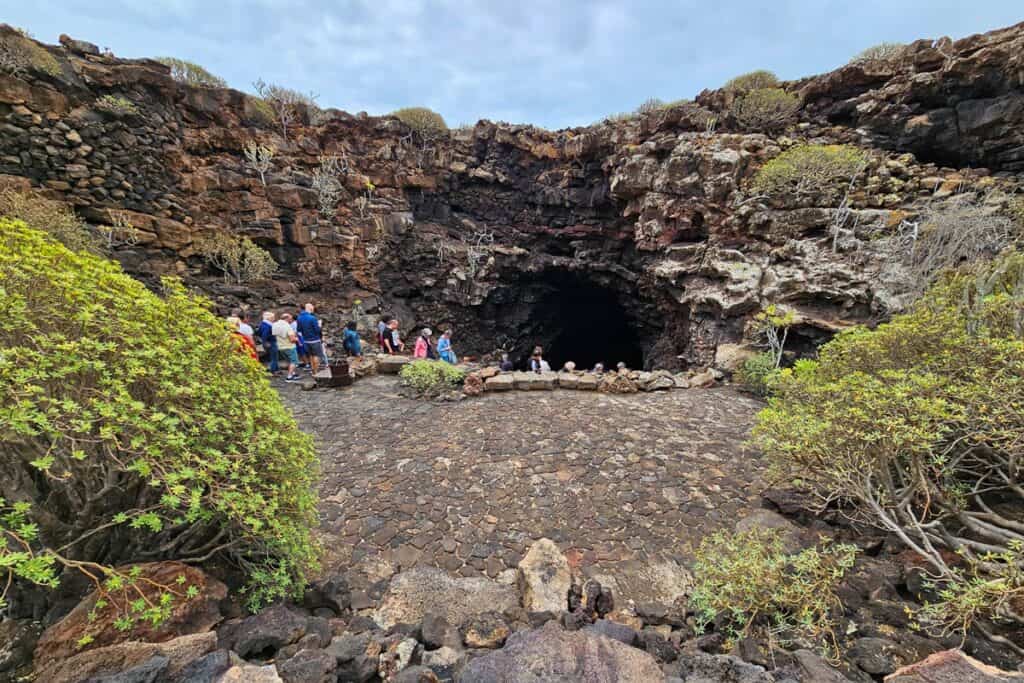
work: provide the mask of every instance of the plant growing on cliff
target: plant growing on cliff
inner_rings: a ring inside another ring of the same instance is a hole
[[[347,155],[320,155],[318,167],[312,174],[312,187],[317,192],[319,212],[324,219],[332,219],[337,211],[337,206],[344,193],[342,179],[349,171]]]
[[[850,64],[861,64],[873,62],[880,62],[892,60],[902,55],[906,51],[906,46],[900,43],[888,42],[883,42],[865,49],[850,60]]]
[[[253,85],[258,95],[270,108],[273,112],[275,121],[280,127],[283,138],[287,141],[289,127],[300,120],[304,109],[317,109],[316,100],[318,96],[313,93],[306,94],[275,84],[268,84],[259,78]]]
[[[3,565],[30,579],[23,561],[43,584],[50,582],[45,567],[66,559],[73,570],[167,557],[195,563],[217,556],[229,559],[247,575],[246,597],[252,607],[299,591],[318,554],[310,532],[316,521],[316,457],[310,438],[300,432],[256,362],[238,352],[224,324],[209,309],[209,303],[187,293],[179,281],[165,279],[163,297],[123,273],[116,263],[87,253],[75,253],[22,222],[0,221],[0,470],[18,518],[5,517],[6,529],[17,529],[33,550]],[[26,540],[25,523],[33,527]]]
[[[408,127],[409,131],[406,139],[418,148],[420,163],[422,163],[425,155],[433,150],[433,145],[440,139],[448,135],[448,127],[443,117],[438,113],[428,108],[422,107],[412,107],[396,110],[390,114],[395,117]]]
[[[200,65],[181,59],[170,57],[157,57],[156,61],[170,68],[170,75],[175,81],[192,86],[212,88],[226,88],[227,84],[225,80],[214,75]]]
[[[770,639],[777,637],[784,642],[803,637],[817,641],[824,649],[834,651],[836,646],[832,613],[841,606],[835,592],[844,575],[853,565],[857,550],[853,545],[828,544],[794,553],[787,553],[779,530],[755,528],[748,531],[735,533],[719,532],[704,539],[697,550],[693,569],[695,587],[691,595],[691,603],[697,614],[698,626],[703,629],[720,619],[731,639],[744,637],[758,630]]]
[[[796,320],[794,312],[775,304],[771,304],[754,316],[752,322],[755,333],[764,339],[775,369],[780,366],[789,329]]]
[[[753,441],[767,454],[778,477],[798,477],[820,497],[823,505],[839,499],[848,503],[848,513],[895,534],[904,544],[924,558],[939,584],[960,585],[965,581],[946,551],[954,551],[990,579],[999,577],[1003,563],[992,558],[1015,550],[1024,539],[1021,519],[1012,511],[1024,501],[1020,462],[1024,459],[1024,253],[1010,252],[993,261],[944,274],[909,312],[871,330],[862,327],[843,332],[819,350],[818,361],[803,360],[780,372],[768,407],[759,414]]]
[[[107,212],[109,217],[109,224],[97,226],[96,230],[101,237],[108,252],[118,246],[132,246],[138,243],[139,237],[139,232],[134,226],[125,212],[112,210]]]
[[[51,76],[58,76],[61,72],[60,63],[50,52],[33,40],[29,35],[21,33],[17,35],[7,35],[0,39],[0,70],[18,78],[33,70]]]
[[[37,190],[25,190],[8,187],[0,190],[0,217],[5,217],[23,222],[33,229],[47,233],[73,251],[96,251],[99,246],[95,235],[91,233],[84,221],[77,216],[69,205],[62,202],[50,199]]]
[[[637,107],[636,112],[638,114],[646,114],[655,112],[665,108],[668,105],[661,99],[652,97],[647,99]]]
[[[735,77],[728,81],[723,87],[724,90],[736,92],[744,92],[758,89],[778,87],[779,79],[773,72],[766,70],[756,70]]]
[[[273,274],[277,269],[277,265],[269,253],[257,245],[247,237],[238,237],[221,232],[217,232],[198,239],[195,245],[197,253],[204,257],[208,263],[223,273],[226,280],[231,280],[238,284],[263,279]]]
[[[861,172],[867,163],[867,156],[855,147],[847,145],[828,145],[800,144],[780,154],[765,164],[756,174],[752,187],[755,192],[771,196],[794,194],[803,196],[829,193],[839,181],[845,181]]]
[[[461,384],[465,377],[465,373],[451,364],[442,361],[424,360],[418,360],[405,365],[399,373],[402,384],[422,395],[434,395],[453,388]]]
[[[97,99],[94,104],[95,108],[117,117],[135,115],[139,113],[139,108],[135,103],[122,96],[107,94]]]
[[[739,96],[733,102],[730,108],[731,115],[740,125],[749,130],[772,130],[780,128],[793,119],[800,107],[799,97],[779,88],[758,88]]]
[[[273,160],[276,153],[276,148],[271,145],[263,145],[253,141],[246,143],[243,149],[244,156],[249,167],[259,174],[262,184],[266,186],[265,174],[272,168]]]

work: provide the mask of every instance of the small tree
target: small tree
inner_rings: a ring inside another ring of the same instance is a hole
[[[269,253],[254,243],[247,237],[238,238],[227,233],[217,232],[196,241],[196,251],[205,258],[208,263],[222,272],[226,280],[233,280],[239,284],[268,277],[277,270],[277,265]]]
[[[337,205],[344,192],[342,178],[348,173],[349,167],[346,155],[320,155],[319,160],[319,167],[313,172],[312,181],[312,187],[317,192],[320,215],[327,220],[333,218],[337,210]]]
[[[420,162],[422,163],[424,155],[432,149],[435,142],[448,134],[447,124],[441,115],[425,107],[411,107],[397,110],[391,113],[409,128],[407,139],[418,147],[420,154]]]
[[[272,166],[272,162],[277,149],[272,146],[260,144],[254,141],[249,141],[245,146],[243,150],[245,158],[249,166],[259,174],[262,184],[266,186],[265,174]]]
[[[258,94],[273,110],[275,119],[280,126],[283,138],[287,140],[289,127],[300,118],[302,108],[316,108],[317,95],[312,93],[306,94],[274,84],[268,84],[259,78],[253,85]]]
[[[771,304],[755,316],[753,321],[756,332],[764,338],[775,369],[780,366],[789,329],[795,322],[795,316],[792,311],[773,304]]]
[[[213,88],[226,88],[227,84],[225,80],[212,74],[200,65],[184,60],[171,57],[157,57],[157,61],[169,67],[171,76],[174,80],[191,86]]]
[[[728,91],[735,91],[744,92],[757,89],[774,88],[778,85],[779,79],[773,72],[765,70],[756,70],[736,77],[727,82],[723,88]]]
[[[753,189],[757,192],[768,195],[794,194],[799,195],[819,194],[829,191],[837,181],[846,180],[859,173],[867,163],[867,156],[855,147],[847,145],[823,145],[801,144],[782,153],[768,162],[758,171],[753,183]]]
[[[772,130],[782,127],[794,117],[800,107],[799,98],[779,88],[758,88],[736,98],[730,108],[730,112],[735,120],[745,128],[753,130]]]

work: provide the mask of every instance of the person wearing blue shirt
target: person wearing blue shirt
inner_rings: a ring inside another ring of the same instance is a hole
[[[306,348],[306,352],[310,360],[312,372],[316,375],[320,363],[327,365],[328,361],[323,347],[322,336],[322,323],[314,314],[314,304],[306,303],[303,311],[298,316],[296,322],[296,331],[301,337]]]
[[[275,313],[266,310],[262,315],[262,321],[258,329],[258,336],[261,342],[264,352],[269,360],[269,372],[276,375],[279,371],[278,350],[276,339],[273,333],[272,328],[275,318]]]
[[[347,323],[343,340],[343,347],[348,355],[357,357],[361,357],[361,341],[357,329],[357,325],[355,321],[351,321]]]

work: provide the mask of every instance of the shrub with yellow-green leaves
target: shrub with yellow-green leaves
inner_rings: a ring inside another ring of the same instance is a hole
[[[225,324],[209,310],[208,302],[190,294],[176,280],[166,280],[162,297],[123,273],[117,263],[85,252],[74,252],[22,222],[0,219],[0,475],[7,484],[0,523],[9,534],[0,549],[0,573],[50,586],[59,569],[88,569],[101,575],[114,565],[159,558],[199,563],[220,556],[245,572],[247,602],[254,608],[281,597],[299,593],[318,556],[310,531],[316,522],[317,461],[311,439],[299,431],[257,362],[239,352]]]
[[[757,354],[745,359],[735,374],[735,380],[744,389],[759,396],[768,396],[771,390],[771,385],[779,370],[775,360],[775,356],[771,351]]]
[[[225,278],[238,284],[265,278],[273,274],[278,267],[271,254],[256,244],[249,237],[238,237],[221,231],[196,239],[196,251],[211,265],[222,272]]]
[[[465,378],[465,372],[446,362],[433,360],[416,360],[402,367],[399,374],[402,384],[423,395],[432,395],[459,386]]]
[[[737,91],[744,92],[759,89],[778,87],[779,79],[773,72],[766,70],[756,70],[751,72],[737,76],[726,83],[722,88],[728,91]]]
[[[795,116],[800,107],[800,102],[798,97],[780,88],[757,88],[737,97],[733,102],[729,110],[734,119],[745,129],[760,131],[771,131],[782,127]]]
[[[421,141],[428,142],[444,135],[448,132],[448,127],[443,117],[438,113],[426,107],[410,107],[394,111],[390,115],[397,118],[408,127]]]
[[[135,115],[139,113],[139,108],[134,102],[122,96],[107,94],[97,99],[94,104],[95,108],[117,117]]]
[[[211,73],[203,67],[192,62],[172,57],[160,57],[155,60],[170,68],[171,77],[178,82],[196,87],[219,88],[226,88],[227,84],[225,80]]]
[[[930,570],[947,590],[944,600],[951,614],[962,614],[974,604],[991,618],[1021,619],[1010,610],[1000,613],[994,594],[1012,592],[1021,599],[1021,575],[1007,576],[1008,563],[1020,563],[1024,524],[1019,511],[1024,503],[1024,407],[1024,254],[1010,251],[992,262],[978,263],[941,277],[911,310],[874,329],[858,328],[843,332],[820,349],[818,361],[802,360],[777,375],[768,407],[759,414],[752,439],[766,454],[777,478],[801,481],[825,503],[843,500],[849,513],[892,533],[929,563]],[[948,551],[954,551],[983,578],[979,584],[966,575],[961,565],[949,561]],[[974,622],[979,613],[974,612],[960,623]]]
[[[883,42],[865,49],[850,60],[850,64],[861,64],[873,62],[882,62],[891,60],[896,58],[906,51],[906,46],[900,43],[888,42]]]
[[[827,194],[840,186],[848,186],[851,179],[867,165],[867,156],[858,148],[848,145],[834,145],[800,144],[785,151],[766,163],[755,176],[752,188],[755,192],[772,196],[791,195]]]
[[[99,242],[83,220],[77,216],[68,204],[48,198],[36,190],[25,190],[12,187],[0,189],[0,216],[24,222],[28,227],[47,233],[73,251],[87,250],[92,251],[98,250]]]
[[[32,70],[52,76],[58,76],[61,72],[60,63],[48,50],[33,40],[27,33],[20,32],[3,36],[0,40],[0,70],[16,77],[20,77]]]
[[[698,625],[703,628],[714,622],[724,627],[727,635],[733,639],[757,633],[786,642],[798,638],[811,638],[824,650],[834,650],[835,642],[833,612],[841,606],[835,593],[837,586],[856,558],[856,547],[843,544],[828,544],[794,553],[787,553],[779,530],[754,528],[748,531],[733,533],[719,532],[704,539],[698,549],[693,567],[695,587],[691,595],[691,603],[697,614]]]

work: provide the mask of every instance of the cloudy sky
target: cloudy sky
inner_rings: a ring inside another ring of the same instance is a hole
[[[646,0],[611,2],[597,0],[213,0],[7,0],[0,20],[29,30],[40,40],[54,43],[61,32],[111,48],[119,57],[173,56],[197,62],[243,91],[257,78],[318,94],[321,106],[380,114],[405,106],[425,105],[442,113],[451,126],[483,118],[535,124],[551,128],[589,124],[611,113],[631,110],[650,96],[668,100],[688,98],[739,73],[766,67],[787,80],[839,67],[862,48],[885,41],[907,42],[921,37],[963,36],[1024,21],[1024,0]]]

